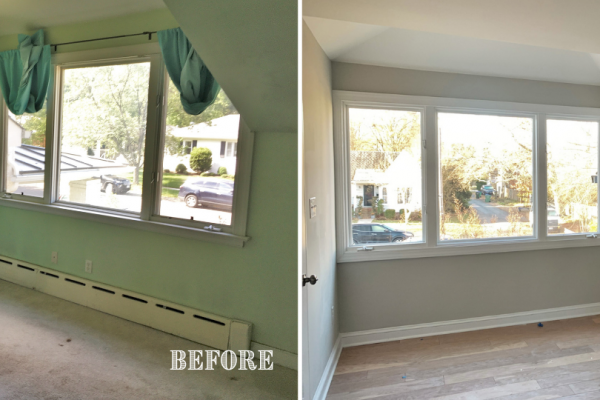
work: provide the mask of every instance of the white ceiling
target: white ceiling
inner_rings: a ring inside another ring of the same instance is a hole
[[[505,0],[501,1],[475,0],[371,0],[367,2],[360,0],[304,0],[304,19],[330,59],[345,62],[425,70],[585,84],[600,85],[600,25],[594,21],[600,13],[600,1],[576,0]]]
[[[28,0],[0,0],[0,36],[25,32],[56,26],[103,19],[159,9],[166,7],[162,0]]]

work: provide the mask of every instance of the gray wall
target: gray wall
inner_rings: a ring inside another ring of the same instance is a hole
[[[424,71],[333,62],[332,67],[333,89],[350,91],[445,97],[542,104],[565,105],[587,107],[600,107],[600,87],[592,86],[529,80]]]
[[[303,24],[303,60],[304,158],[304,191],[303,195],[304,209],[308,212],[308,198],[317,197],[317,217],[312,219],[305,215],[304,228],[306,233],[305,240],[305,254],[308,275],[315,274],[319,279],[318,285],[304,287],[303,295],[308,296],[308,334],[310,395],[312,399],[338,335],[336,280],[335,221],[334,196],[332,113],[331,68],[329,60],[306,25]]]
[[[338,298],[340,313],[340,332],[349,332],[492,315],[600,302],[600,248],[580,248],[493,254],[338,264]],[[463,98],[576,106],[600,107],[600,87],[524,80],[408,70],[352,64],[332,63],[333,89],[342,90]]]

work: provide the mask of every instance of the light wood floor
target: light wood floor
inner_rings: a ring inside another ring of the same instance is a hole
[[[549,399],[582,400],[600,399],[600,316],[548,322],[544,322],[543,328],[533,324],[391,342],[347,348],[343,349],[327,398],[328,400],[347,399],[407,400],[411,399],[466,400],[500,399],[505,400],[545,400]]]

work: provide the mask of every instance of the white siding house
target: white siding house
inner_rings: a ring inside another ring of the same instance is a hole
[[[397,212],[403,209],[409,212],[418,211],[422,208],[421,194],[422,190],[420,159],[408,152],[394,153],[393,160],[385,170],[378,167],[384,157],[378,154],[373,154],[368,157],[353,157],[356,161],[360,160],[361,168],[354,169],[353,177],[351,183],[351,192],[352,203],[357,207],[362,196],[362,207],[371,207],[370,198],[380,198],[384,200],[384,210],[393,209]],[[369,160],[365,162],[365,158]]]
[[[189,154],[193,148],[208,148],[212,153],[212,159],[213,163],[210,172],[216,173],[221,166],[226,168],[228,174],[235,175],[237,148],[237,143],[239,130],[240,118],[239,114],[226,115],[228,116],[215,119],[207,123],[196,124],[188,127],[177,128],[169,127],[168,132],[174,136],[183,140],[184,146],[186,150],[186,154],[182,156],[174,156],[165,154],[164,161],[164,169],[168,169],[174,171],[178,164],[184,164],[189,169],[191,169],[189,162],[190,158]]]

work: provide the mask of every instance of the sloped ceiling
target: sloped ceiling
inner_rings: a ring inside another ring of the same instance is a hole
[[[33,31],[38,29],[89,21],[105,19],[164,8],[166,8],[162,0],[34,0],[0,0],[0,36]]]
[[[593,53],[600,53],[600,26],[597,22],[600,11],[600,2],[595,0],[420,0],[303,0],[303,15],[329,19],[398,28],[514,43]]]
[[[343,8],[334,8],[340,5],[338,0],[319,2],[305,0],[304,19],[328,57],[334,61],[401,68],[560,82],[593,85],[600,85],[600,27],[585,26],[593,19],[587,15],[600,11],[600,2],[576,1],[548,1],[543,8],[538,1],[524,2],[503,1],[500,8],[495,2],[459,0],[446,1],[424,0],[417,2],[400,0],[394,1],[375,0],[368,2],[345,0]],[[535,14],[531,6],[534,2],[541,7]],[[596,39],[589,36],[598,29]],[[581,5],[576,14],[571,8]]]
[[[232,101],[251,129],[260,132],[297,132],[298,94],[297,66],[298,62],[298,3],[294,0],[223,0],[212,2],[200,0],[165,0],[165,3],[206,64]]]

